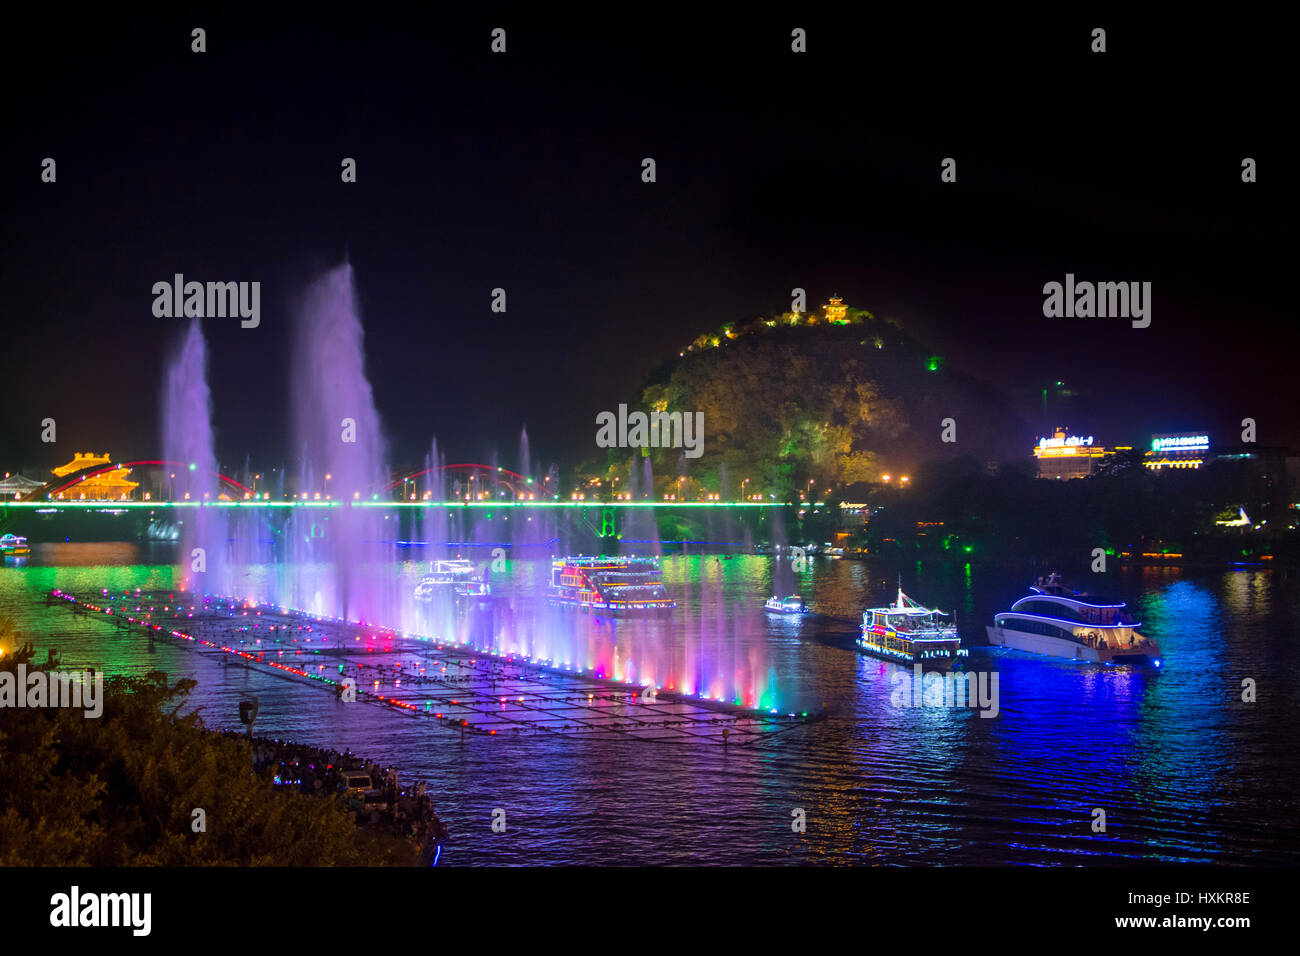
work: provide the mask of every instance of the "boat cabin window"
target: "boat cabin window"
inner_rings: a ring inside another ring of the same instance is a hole
[[[1011,616],[1004,617],[1000,616],[994,620],[997,626],[1024,632],[1032,633],[1074,641],[1078,639],[1073,631],[1042,621]]]

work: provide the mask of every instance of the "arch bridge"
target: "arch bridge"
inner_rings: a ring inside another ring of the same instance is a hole
[[[515,501],[541,500],[542,492],[532,478],[502,467],[475,463],[455,463],[432,468],[428,468],[397,478],[385,487],[386,492],[401,491],[401,500],[440,500],[463,499],[488,501],[505,499]]]
[[[92,478],[126,469],[187,469],[194,470],[192,465],[181,462],[162,459],[146,459],[125,461],[94,465],[73,473],[56,478],[33,490],[18,500],[33,502],[78,500],[77,486]],[[209,474],[217,478],[218,495],[235,501],[253,497],[253,490],[232,477],[214,471]]]

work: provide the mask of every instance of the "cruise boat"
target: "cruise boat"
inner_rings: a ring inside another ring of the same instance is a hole
[[[16,557],[30,555],[30,549],[26,537],[6,534],[0,537],[0,556],[12,556]]]
[[[764,608],[769,612],[787,614],[801,614],[809,612],[800,595],[793,595],[783,598],[774,595],[765,602]]]
[[[858,646],[861,651],[892,661],[919,664],[928,669],[947,671],[957,659],[968,654],[961,646],[956,625],[939,620],[948,616],[942,611],[926,608],[905,595],[900,585],[894,605],[864,611]]]
[[[553,560],[550,600],[553,605],[609,614],[644,614],[670,610],[676,606],[661,580],[661,572],[657,558],[636,556],[579,556]]]
[[[432,561],[429,573],[423,576],[415,588],[414,596],[417,601],[432,602],[449,595],[455,597],[485,597],[490,595],[490,585],[487,581],[485,572],[482,580],[476,579],[473,561],[460,559]]]
[[[1045,579],[1040,578],[1030,589],[1032,593],[1016,601],[1008,611],[996,614],[993,625],[986,627],[990,644],[1042,655],[1094,662],[1149,662],[1158,667],[1161,663],[1158,645],[1138,632],[1141,625],[1125,612],[1125,604],[1104,601],[1067,588],[1056,573]]]

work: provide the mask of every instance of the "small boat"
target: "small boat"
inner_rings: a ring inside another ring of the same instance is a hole
[[[461,559],[435,561],[431,564],[429,573],[423,576],[415,588],[414,596],[417,601],[432,602],[442,597],[487,597],[491,592],[486,570],[482,580],[477,579],[473,562]]]
[[[12,534],[6,534],[0,537],[0,556],[12,556],[17,557],[30,555],[30,548],[25,537]]]
[[[792,595],[784,598],[780,598],[774,595],[765,602],[764,608],[769,612],[787,614],[800,614],[809,613],[800,595]]]
[[[902,663],[919,664],[928,669],[948,671],[958,658],[969,653],[961,647],[956,625],[939,620],[949,616],[941,611],[924,607],[905,595],[899,586],[895,605],[870,609],[864,612],[858,646],[861,651],[884,659]]]
[[[1041,655],[1101,663],[1126,662],[1161,664],[1159,646],[1136,630],[1142,625],[1128,615],[1123,602],[1107,601],[1067,588],[1058,574],[1053,573],[1045,580],[1040,578],[1031,586],[1029,595],[1016,601],[1009,610],[995,615],[994,624],[986,628],[990,644]]]

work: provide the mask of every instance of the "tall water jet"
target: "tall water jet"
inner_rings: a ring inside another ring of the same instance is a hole
[[[649,507],[631,508],[621,551],[630,553],[652,554],[661,557],[662,551],[654,509]],[[655,495],[654,477],[651,460],[648,456],[644,457],[633,456],[629,469],[629,490],[634,500],[652,502]]]
[[[526,479],[532,477],[532,468],[530,458],[530,445],[526,425],[521,429],[517,467],[520,474],[524,475]]]
[[[172,499],[182,503],[177,523],[179,530],[179,580],[184,587],[204,593],[224,593],[230,582],[225,579],[227,535],[220,509],[201,505],[218,500],[217,462],[213,446],[212,406],[207,377],[207,349],[199,319],[194,317],[179,347],[167,362],[162,395],[162,445],[167,463],[166,480]]]
[[[395,550],[384,542],[382,509],[367,506],[374,499],[388,499],[384,436],[364,366],[364,338],[350,264],[345,263],[325,273],[307,288],[297,311],[292,385],[295,446],[302,454],[297,491],[301,500],[326,502],[325,508],[305,507],[292,519],[290,559],[300,571],[294,584],[294,601],[301,607],[323,613],[371,622],[400,623],[386,618],[398,613],[396,581],[391,566]]]
[[[548,553],[547,548],[554,536],[547,520],[548,511],[526,508],[519,509],[513,521],[511,534],[515,558],[522,558],[543,556]],[[526,426],[521,431],[516,468],[525,477],[518,487],[518,498],[523,501],[538,501],[539,483],[534,479],[529,440]]]
[[[446,543],[450,540],[447,511],[442,505],[447,499],[447,493],[443,479],[442,467],[445,463],[439,452],[436,436],[432,441],[429,455],[425,458],[424,493],[432,505],[424,515],[422,527],[422,536],[426,543],[427,560],[434,560],[445,557]]]

